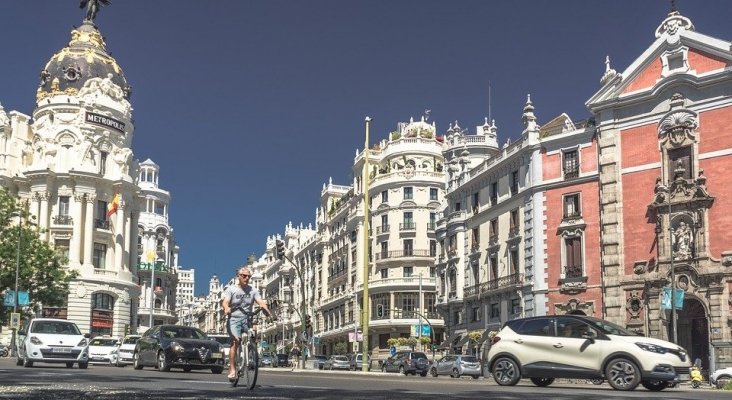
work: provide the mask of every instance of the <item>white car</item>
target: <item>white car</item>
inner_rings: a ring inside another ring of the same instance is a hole
[[[710,383],[718,388],[724,387],[728,382],[732,381],[732,366],[727,368],[719,369],[714,372],[710,377]]]
[[[89,334],[82,334],[75,323],[66,320],[47,318],[37,318],[31,320],[18,331],[18,356],[16,364],[31,368],[35,362],[54,363],[63,363],[70,369],[76,363],[82,369],[86,369],[88,365],[88,342]]]
[[[134,351],[136,343],[140,339],[141,335],[127,335],[118,343],[117,348],[110,353],[110,364],[120,367],[134,363]]]
[[[110,353],[117,348],[118,339],[105,336],[99,336],[94,338],[90,341],[88,350],[89,352],[89,362],[94,363],[110,363]]]
[[[503,386],[515,385],[522,378],[530,378],[534,384],[541,387],[549,385],[557,378],[606,379],[615,390],[633,390],[640,384],[647,389],[653,391],[663,390],[671,383],[690,381],[690,356],[682,347],[667,341],[645,337],[619,326],[597,318],[577,315],[556,315],[524,318],[508,321],[493,339],[488,355],[490,369],[496,382]]]
[[[216,341],[221,344],[222,348],[223,348],[225,364],[228,365],[229,359],[229,355],[231,344],[231,337],[227,334],[208,334],[207,336],[211,339]]]

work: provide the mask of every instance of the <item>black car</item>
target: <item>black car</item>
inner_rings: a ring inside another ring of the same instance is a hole
[[[139,370],[146,366],[156,366],[161,372],[166,372],[173,368],[181,368],[186,372],[196,369],[210,369],[213,374],[221,374],[224,368],[224,351],[221,344],[209,338],[201,330],[191,327],[176,325],[160,325],[147,330],[137,342],[134,352],[134,368]]]
[[[382,363],[382,372],[398,372],[405,375],[411,374],[415,375],[418,373],[423,377],[427,375],[429,364],[427,357],[424,352],[400,351],[393,356],[388,358]]]
[[[284,354],[280,353],[281,354],[276,354],[276,357],[273,364],[274,367],[291,367],[288,354]]]

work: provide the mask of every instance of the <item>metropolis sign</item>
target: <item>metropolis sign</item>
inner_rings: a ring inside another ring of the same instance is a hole
[[[91,112],[86,112],[85,120],[86,122],[108,127],[123,133],[125,132],[125,123],[109,117],[99,114]]]

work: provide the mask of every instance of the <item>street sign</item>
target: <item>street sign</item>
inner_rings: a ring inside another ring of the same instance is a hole
[[[20,313],[11,313],[9,327],[12,329],[18,329],[20,326]]]
[[[316,336],[314,336],[313,339],[313,344],[318,345],[320,345],[320,337]]]

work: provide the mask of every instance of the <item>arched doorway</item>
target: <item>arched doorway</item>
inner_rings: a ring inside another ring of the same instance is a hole
[[[697,358],[701,360],[702,369],[709,369],[709,341],[708,320],[705,308],[702,302],[696,298],[687,295],[684,300],[684,305],[683,309],[677,312],[677,332],[678,344],[684,348],[689,352],[692,364]],[[670,326],[669,326],[669,337],[674,337]]]
[[[100,292],[92,294],[91,317],[91,336],[112,335],[113,331],[112,330],[114,323],[113,313],[114,307],[114,297],[106,293]]]

